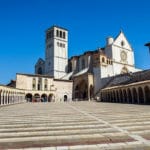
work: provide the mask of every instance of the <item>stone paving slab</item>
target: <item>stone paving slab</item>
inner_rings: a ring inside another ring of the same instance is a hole
[[[37,150],[52,150],[56,149],[63,150],[89,150],[97,149],[104,150],[150,150],[150,106],[142,105],[118,104],[110,103],[80,102],[62,103],[28,103],[16,105],[12,105],[7,107],[0,107],[0,149],[23,149],[30,150],[28,149]]]

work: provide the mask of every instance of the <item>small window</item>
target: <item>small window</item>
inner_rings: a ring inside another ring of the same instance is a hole
[[[121,41],[121,46],[124,46],[125,45],[124,41]]]
[[[60,31],[60,38],[62,38],[62,31]]]
[[[63,33],[63,37],[65,40],[66,36],[65,32],[63,32]]]
[[[35,88],[35,84],[32,85],[34,91]]]
[[[60,43],[60,47],[62,47],[62,45],[64,44]]]
[[[102,57],[102,63],[105,63],[105,59],[106,58]]]
[[[57,42],[57,46],[59,47],[59,42]]]
[[[48,81],[49,80],[45,79],[44,84],[44,89],[47,90],[47,89],[48,85],[47,87],[48,83]]]
[[[36,90],[36,80],[37,79],[33,78],[32,85],[32,89],[35,90]]]
[[[56,36],[59,37],[59,32],[60,31],[56,30]]]
[[[43,72],[41,67],[39,67],[37,72],[38,74],[42,74]]]

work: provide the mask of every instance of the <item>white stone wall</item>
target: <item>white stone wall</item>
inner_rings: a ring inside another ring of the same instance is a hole
[[[27,78],[27,76],[23,75],[21,75],[17,74],[16,79],[16,88],[21,89],[28,90],[32,90],[32,78]]]
[[[73,86],[73,82],[69,81],[65,81],[61,80],[63,81],[57,80],[54,79],[54,84],[57,89],[56,95],[57,99],[57,101],[64,101],[64,95],[67,95],[68,102],[69,101],[73,100],[72,99],[72,94]]]

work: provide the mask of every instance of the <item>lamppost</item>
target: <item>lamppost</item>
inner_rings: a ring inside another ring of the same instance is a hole
[[[149,54],[150,52],[150,42],[148,43],[146,43],[145,46],[147,46],[149,49]]]

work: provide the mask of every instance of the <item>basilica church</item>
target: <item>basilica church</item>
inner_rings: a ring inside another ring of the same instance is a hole
[[[57,26],[52,26],[46,30],[45,37],[45,58],[39,58],[35,64],[35,73],[33,74],[17,73],[16,80],[6,86],[0,86],[0,104],[10,104],[14,102],[14,100],[19,101],[20,97],[23,101],[24,97],[29,102],[54,102],[69,101],[92,100],[112,102],[139,103],[150,103],[150,70],[142,70],[135,67],[134,55],[134,51],[132,47],[126,37],[122,30],[120,31],[116,37],[107,37],[105,46],[101,48],[86,51],[82,54],[68,58],[68,30],[64,28]],[[19,92],[19,97],[15,97],[18,95]]]
[[[53,26],[46,31],[46,41],[45,60],[39,58],[35,66],[35,74],[41,74],[51,76],[56,79],[67,80],[73,80],[73,94],[72,92],[73,99],[82,100],[88,100],[94,98],[94,95],[100,91],[100,89],[104,87],[112,76],[115,76],[121,74],[140,71],[139,69],[135,68],[134,57],[134,52],[132,48],[127,39],[122,31],[120,31],[116,38],[110,37],[107,38],[105,47],[94,50],[88,51],[78,56],[73,56],[68,60],[68,30],[57,26]]]

